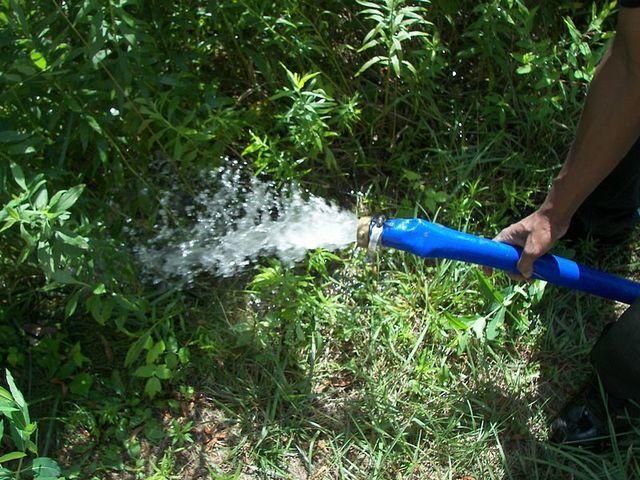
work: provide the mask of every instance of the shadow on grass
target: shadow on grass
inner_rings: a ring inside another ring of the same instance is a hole
[[[473,399],[484,413],[486,421],[503,425],[497,436],[502,449],[505,477],[511,479],[569,479],[574,480],[603,478],[618,479],[639,478],[640,468],[635,458],[640,454],[640,430],[612,437],[611,446],[599,451],[570,446],[558,446],[547,441],[547,427],[563,408],[595,375],[589,360],[590,351],[607,324],[616,320],[626,307],[613,302],[568,291],[548,285],[542,300],[536,307],[535,317],[543,319],[544,327],[529,361],[539,365],[540,374],[534,394],[519,398],[507,396],[492,383],[481,385]],[[596,257],[603,249],[587,244],[578,245],[580,254],[577,259],[595,267],[630,278],[633,274],[633,252],[630,244],[619,245]],[[540,432],[540,421],[533,420],[542,416],[543,428]]]
[[[274,336],[260,336],[257,325],[265,319],[253,309],[254,330],[237,330],[251,308],[246,306],[245,278],[205,285],[193,295],[195,317],[190,322],[195,347],[189,382],[199,394],[191,398],[179,398],[184,412],[172,413],[182,421],[193,421],[193,442],[175,455],[176,465],[191,478],[206,478],[210,471],[239,472],[253,477],[325,478],[338,472],[359,477],[438,478],[447,476],[430,477],[429,462],[438,462],[440,467],[465,456],[465,461],[453,466],[452,478],[463,478],[459,472],[476,471],[463,463],[470,457],[464,450],[498,446],[496,463],[505,471],[497,476],[493,465],[479,467],[478,471],[490,473],[474,478],[555,479],[631,478],[639,472],[633,456],[639,453],[638,436],[626,437],[612,451],[600,454],[569,447],[554,447],[546,442],[546,425],[591,375],[588,354],[605,324],[617,318],[622,310],[608,301],[548,286],[532,317],[544,319],[541,331],[525,362],[539,366],[535,387],[515,396],[489,376],[462,395],[455,388],[445,393],[456,398],[416,407],[424,398],[408,399],[385,397],[374,389],[390,379],[374,378],[356,348],[348,352],[349,340],[340,342],[345,349],[332,360],[341,367],[334,370],[310,373],[299,365],[312,362],[310,352],[291,351]],[[633,273],[624,266],[633,264],[627,247],[621,246],[604,257],[580,256],[585,263],[628,277]],[[171,448],[171,437],[167,435],[147,453],[161,460],[163,451]],[[479,430],[485,435],[475,446],[464,444]],[[154,416],[170,415],[165,411],[155,411]],[[443,405],[451,411],[437,409]]]
[[[444,448],[447,442],[454,443],[460,431],[477,432],[482,424],[496,426],[488,432],[495,437],[505,478],[522,479],[566,478],[576,480],[599,478],[631,478],[639,471],[633,455],[640,452],[637,436],[627,436],[608,452],[597,454],[584,449],[553,446],[546,441],[548,424],[592,375],[589,352],[606,324],[617,319],[622,309],[612,302],[548,286],[532,317],[542,319],[541,332],[526,361],[537,366],[539,373],[533,389],[524,389],[521,396],[510,394],[490,378],[475,384],[465,397],[453,402],[452,412],[461,413],[457,423],[444,418],[444,412],[411,412],[411,407],[400,413],[393,403],[384,401],[358,383],[362,372],[355,368],[353,375],[311,382],[305,372],[295,366],[301,359],[287,356],[295,353],[283,350],[276,344],[267,347],[255,337],[243,346],[220,348],[216,368],[206,364],[204,374],[209,375],[205,388],[212,402],[240,418],[241,437],[248,448],[237,450],[239,444],[227,446],[238,453],[236,465],[249,465],[256,471],[292,475],[283,459],[291,444],[295,444],[308,472],[323,470],[322,461],[310,461],[318,450],[327,449],[322,456],[328,463],[331,456],[326,438],[338,438],[345,446],[357,441],[371,449],[382,441],[391,441],[390,449],[402,450],[386,468],[419,471],[419,466],[394,464],[401,457],[410,458],[409,445],[420,447],[422,438],[436,437],[437,450],[430,452],[443,465],[457,454]],[[597,250],[581,249],[579,259],[587,264],[625,276],[631,276],[629,246],[622,245],[596,258]],[[236,342],[231,319],[219,341]],[[450,427],[453,438],[438,444],[437,436]],[[366,455],[359,459],[348,454],[347,463],[365,462]],[[334,390],[334,395],[323,395],[323,385]],[[350,352],[345,353],[339,364],[348,364]],[[431,421],[442,422],[430,432]],[[480,469],[491,472],[492,466]]]

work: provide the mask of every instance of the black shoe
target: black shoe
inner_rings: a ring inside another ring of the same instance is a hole
[[[616,434],[630,428],[629,419],[626,402],[606,394],[606,407],[596,383],[592,383],[586,388],[564,407],[560,414],[550,425],[549,438],[551,442],[590,448],[597,451],[603,450],[609,446],[611,433],[609,427],[611,418]]]

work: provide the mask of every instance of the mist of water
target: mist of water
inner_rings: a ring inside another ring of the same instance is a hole
[[[158,221],[154,227],[155,234],[143,244],[136,247],[136,254],[148,273],[158,280],[173,278],[191,282],[198,274],[207,273],[219,276],[232,276],[254,264],[259,257],[273,256],[290,265],[303,259],[307,251],[318,248],[337,250],[355,242],[357,223],[356,215],[328,201],[303,191],[295,184],[279,190],[274,183],[262,180],[251,175],[236,162],[226,162],[223,167],[203,175],[194,185],[196,196],[186,196],[176,191],[166,192],[162,197]]]

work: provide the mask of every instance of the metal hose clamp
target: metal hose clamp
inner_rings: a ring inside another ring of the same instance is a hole
[[[370,233],[369,242],[367,250],[370,258],[373,257],[374,253],[380,242],[381,237],[383,232],[383,226],[386,219],[383,215],[377,215],[372,218],[370,226]]]

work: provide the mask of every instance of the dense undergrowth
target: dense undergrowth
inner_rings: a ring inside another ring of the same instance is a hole
[[[625,438],[605,455],[547,445],[545,424],[589,370],[585,358],[600,327],[615,314],[612,304],[537,284],[516,286],[500,275],[488,278],[473,267],[448,262],[426,263],[396,252],[387,252],[372,266],[360,252],[310,252],[306,261],[292,269],[264,258],[261,269],[230,279],[200,278],[187,289],[145,281],[131,253],[130,230],[153,232],[163,191],[170,187],[195,196],[199,172],[220,166],[224,156],[247,161],[254,172],[284,184],[294,182],[362,214],[381,210],[391,215],[420,216],[489,236],[538,203],[570,142],[590,77],[615,26],[615,2],[525,2],[516,0],[348,1],[241,0],[208,2],[3,0],[0,4],[0,363],[13,373],[17,385],[4,392],[5,434],[0,441],[0,478],[57,476],[56,460],[66,478],[631,478],[639,473],[637,445]],[[17,387],[23,391],[38,426],[21,417]],[[632,256],[597,257],[611,269],[623,269]],[[577,252],[587,259],[592,252],[586,243]]]

